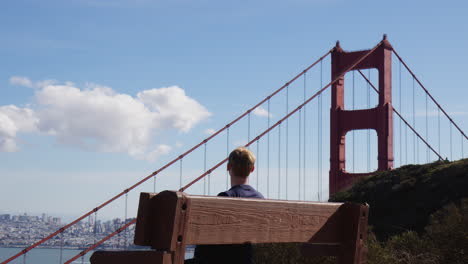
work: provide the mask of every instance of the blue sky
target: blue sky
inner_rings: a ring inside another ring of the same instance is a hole
[[[468,130],[467,82],[468,56],[468,21],[466,15],[468,4],[464,1],[391,1],[298,0],[282,1],[190,1],[186,0],[164,1],[138,0],[97,1],[87,0],[53,1],[17,1],[2,1],[0,12],[0,103],[4,116],[12,115],[11,111],[21,112],[21,120],[16,119],[16,132],[12,134],[4,118],[0,120],[0,135],[11,141],[0,153],[0,187],[1,213],[42,212],[58,215],[73,216],[90,209],[158,168],[207,136],[206,130],[218,129],[284,83],[334,46],[337,39],[345,50],[367,49],[378,43],[385,32],[394,47],[438,100],[464,130]],[[200,173],[203,152],[199,151],[193,159],[184,163],[184,182]],[[226,154],[225,138],[209,145],[208,165],[213,164]],[[173,189],[178,187],[178,166],[157,184],[158,188]],[[245,136],[233,128],[229,144],[233,147],[246,141]],[[212,195],[224,188],[224,170],[213,180]],[[309,75],[310,93],[319,88],[318,71]],[[323,181],[327,180],[328,155],[324,152]],[[253,124],[266,124],[266,116],[252,116]],[[411,81],[404,75],[404,91],[410,91]],[[324,62],[324,82],[329,79],[328,64]],[[279,118],[283,110],[271,110],[273,118]],[[118,208],[102,215],[121,214]],[[265,172],[265,162],[260,158],[261,173]],[[328,113],[329,101],[324,100],[324,112]],[[202,186],[195,186],[193,192],[202,193]],[[153,191],[151,183],[140,190]],[[136,193],[128,197],[133,204],[136,200]],[[323,148],[328,149],[328,138],[324,138]],[[306,171],[318,171],[312,164]],[[310,179],[308,188],[317,188]],[[312,106],[307,114],[314,115]],[[292,175],[297,171],[290,165]],[[310,158],[318,154],[310,151]],[[300,184],[292,182],[290,188]]]

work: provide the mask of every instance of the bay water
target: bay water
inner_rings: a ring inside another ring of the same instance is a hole
[[[63,249],[62,254],[62,262],[60,262],[60,249],[37,248],[30,251],[26,254],[26,258],[23,256],[17,257],[19,258],[9,263],[14,264],[59,264],[64,262],[68,260],[81,252],[81,250],[71,249]],[[4,248],[0,247],[0,263],[21,251],[24,248]],[[73,262],[73,264],[89,264],[90,262],[89,258],[90,258],[93,252],[91,251],[82,258],[81,257]],[[193,257],[193,249],[187,249],[185,256],[187,258]]]

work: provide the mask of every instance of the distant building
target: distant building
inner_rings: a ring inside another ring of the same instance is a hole
[[[0,215],[0,221],[10,221],[10,214],[2,214],[4,215]]]
[[[28,222],[29,220],[29,218],[27,214],[25,212],[24,215],[19,215],[18,217],[18,221],[23,222]]]

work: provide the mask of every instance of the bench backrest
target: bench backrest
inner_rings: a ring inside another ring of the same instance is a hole
[[[364,262],[364,242],[367,231],[367,224],[368,206],[348,203],[321,203],[294,201],[231,198],[204,196],[192,196],[181,192],[165,191],[158,194],[146,193],[141,193],[136,226],[134,244],[144,246],[150,246],[154,249],[171,253],[173,263],[183,263],[186,245],[258,243],[305,242],[303,253],[311,255],[338,255],[340,263],[359,264]]]

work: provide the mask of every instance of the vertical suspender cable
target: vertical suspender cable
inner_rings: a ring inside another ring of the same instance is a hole
[[[182,176],[183,164],[183,158],[181,158],[179,164],[180,162],[179,171],[179,189],[182,188],[183,184]]]
[[[97,222],[98,220],[97,219],[98,215],[97,217],[97,210],[94,215],[94,233],[93,231],[94,235],[94,244],[96,244],[97,240],[97,236],[99,229],[98,231]]]
[[[281,124],[279,124],[278,129],[278,199],[282,198],[281,197],[281,177]]]
[[[155,194],[156,190],[156,175],[154,175],[153,178],[153,191]]]
[[[354,134],[355,130],[351,131],[352,135],[352,171],[355,172],[355,132]],[[352,71],[352,110],[356,109],[355,108],[355,71]]]
[[[370,131],[368,128],[367,133],[367,172],[370,172],[371,168],[370,170]],[[369,82],[366,82],[367,88],[367,109],[370,109],[370,86]],[[370,81],[370,68],[368,71],[368,78]]]
[[[304,177],[303,186],[303,192],[304,200],[306,200],[306,121],[307,123],[306,114],[306,109],[307,105],[304,105],[304,128],[303,135],[304,139],[303,146],[303,179]],[[306,100],[306,73],[304,73],[304,81],[303,102],[307,101]]]
[[[288,198],[288,166],[289,160],[288,162],[289,154],[289,147],[288,143],[289,139],[289,119],[290,118],[286,119],[286,131],[285,140],[286,142],[285,157],[286,155],[285,160],[285,184],[286,192],[285,190],[286,197],[286,201]],[[286,116],[289,112],[289,84],[286,88]]]
[[[402,107],[402,77],[401,72],[402,74],[401,67],[401,60],[399,63],[399,109],[402,113],[403,112]],[[402,150],[402,121],[403,120],[399,119],[399,155],[400,167],[402,164],[402,155],[403,157]]]
[[[409,125],[405,124],[404,129],[404,134],[405,138],[404,141],[405,155],[405,159],[404,164],[409,164],[408,151],[408,126]],[[399,119],[400,125],[403,120],[400,117]],[[400,63],[400,76],[401,74],[401,61]],[[401,107],[403,107],[403,101],[401,104]],[[407,99],[406,95],[405,97],[405,101]],[[401,91],[400,93],[402,93]],[[401,109],[400,111],[402,111]]]
[[[59,263],[62,264],[63,262],[63,250],[64,238],[64,234],[63,231],[60,235],[60,248]],[[94,236],[95,238],[95,235]]]
[[[405,149],[405,164],[409,164],[408,151],[408,126],[406,123],[404,127],[405,129],[405,145],[404,143]],[[401,61],[400,63],[400,68],[401,66]],[[400,122],[402,121],[400,117]],[[405,98],[406,99],[407,99],[406,95]]]
[[[128,203],[128,191],[125,195],[125,206],[124,221],[123,221],[125,225],[127,223]],[[127,246],[127,239],[128,235],[128,231],[127,227],[124,231],[124,247],[126,250]]]
[[[117,248],[120,249],[121,247],[120,248],[121,244],[121,232],[118,232],[117,237]],[[84,261],[83,259],[84,255],[82,255],[82,261]]]
[[[204,157],[203,168],[203,172],[206,172],[206,143],[204,143]],[[207,177],[204,177],[203,180],[203,194],[206,195],[207,195],[206,189]]]
[[[413,120],[412,121],[413,128],[415,128],[415,91],[414,80],[413,78],[412,91],[412,116]],[[416,161],[416,136],[413,132],[413,162],[415,165]]]
[[[270,198],[269,186],[270,166],[270,133],[268,133],[267,136],[267,197]],[[270,99],[268,99],[267,106],[268,115],[267,122],[268,128],[270,128],[270,120],[271,116],[270,107]]]
[[[259,167],[260,162],[258,161],[260,161],[260,157],[259,146],[260,139],[258,139],[256,143],[257,164],[256,167],[257,174],[256,181],[256,189],[259,190],[259,184],[260,178],[259,178],[260,176],[259,171],[260,165]]]
[[[416,123],[415,118],[416,120],[415,105],[415,80],[413,75],[413,83],[412,81],[413,87],[413,117],[414,119],[413,126],[416,130]],[[415,142],[416,146],[416,163],[419,163],[419,141],[417,141]],[[415,138],[415,135],[414,136]],[[416,141],[416,138],[415,139]]]
[[[317,187],[318,193],[317,195],[318,201],[321,201],[321,194],[322,182],[321,184],[322,177],[321,173],[322,157],[321,158],[322,152],[322,122],[321,124],[322,118],[322,94],[319,94],[318,99],[318,112],[317,110],[318,116],[317,121],[318,123],[317,128],[318,132],[317,149],[318,147],[317,156],[317,166],[318,174],[317,172],[318,178]],[[323,64],[321,60],[320,65],[320,87],[323,87]]]
[[[84,256],[85,255],[81,256],[81,263],[84,264]],[[120,233],[119,232],[119,234],[120,234]]]
[[[229,143],[230,131],[230,127],[228,127],[226,131],[227,131],[226,138],[226,157],[230,156],[229,155]],[[226,171],[226,189],[229,189],[230,176],[228,171]]]
[[[405,127],[405,164],[408,164],[408,127],[407,125],[403,126]]]
[[[461,134],[461,150],[462,154],[461,152],[462,156],[461,154],[461,159],[465,158],[464,157],[464,145],[463,145],[464,143],[464,139],[463,134],[459,133]]]
[[[404,128],[405,130],[405,141],[404,145],[405,151],[405,164],[408,164],[408,125],[405,124]],[[402,111],[402,76],[401,78],[402,72],[402,64],[400,60],[399,62],[399,71],[400,93],[400,111]],[[400,129],[401,131],[402,122],[402,119],[400,118],[399,117]],[[401,146],[400,149],[400,155],[402,156],[401,150],[402,152]],[[401,136],[401,132],[400,130],[400,138]]]
[[[450,131],[450,161],[453,161],[453,157],[452,146],[452,124],[450,121],[449,125]]]
[[[26,264],[26,257],[27,253],[26,252],[23,256],[23,264]]]
[[[299,131],[298,140],[298,184],[299,182],[298,189],[298,200],[301,200],[302,195],[301,194],[301,184],[302,180],[301,169],[302,168],[301,163],[302,159],[301,154],[302,147],[301,146],[302,130],[301,126],[302,122],[301,123],[302,117],[302,109],[299,109],[299,114],[298,118],[299,122],[299,126],[298,133]]]
[[[429,134],[428,117],[428,96],[426,92],[425,101],[425,121],[426,128],[425,126],[426,138],[426,142],[429,142]],[[430,157],[430,151],[429,147],[427,147],[426,156],[426,162],[429,163]]]
[[[249,111],[248,116],[248,138],[247,142],[250,142],[250,131],[251,129],[250,130],[251,125],[250,127],[251,121],[251,114]]]
[[[438,108],[438,153],[441,153],[441,128],[440,123],[441,119],[440,108]]]

